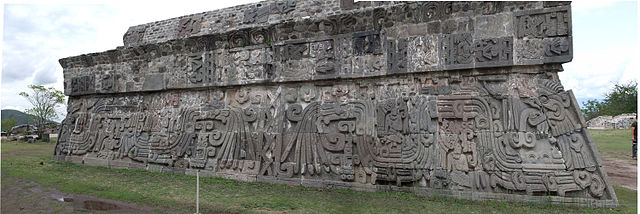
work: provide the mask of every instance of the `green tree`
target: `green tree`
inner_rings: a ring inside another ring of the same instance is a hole
[[[605,98],[603,101],[589,100],[583,103],[582,111],[587,121],[598,116],[605,115],[614,116],[625,113],[635,113],[637,109],[637,81],[632,81],[625,84],[616,83],[612,89],[609,92],[605,93]]]
[[[19,94],[29,101],[33,106],[32,108],[26,110],[26,113],[30,114],[34,116],[34,120],[38,128],[38,135],[42,138],[45,123],[50,120],[59,117],[55,109],[60,105],[64,105],[65,97],[62,91],[60,91],[52,87],[46,88],[41,85],[31,85],[27,86],[33,91],[31,93],[21,92]]]
[[[586,100],[588,101],[582,103],[582,108],[581,110],[586,120],[590,120],[594,118],[602,115],[601,109],[603,108],[603,102],[600,102],[596,100]]]
[[[633,81],[626,84],[615,84],[613,89],[605,95],[605,106],[603,114],[612,116],[621,114],[626,113],[633,113],[637,111],[637,82]]]
[[[12,117],[13,118],[2,120],[1,124],[2,128],[2,130],[8,133],[11,133],[11,129],[16,126],[17,122],[17,120],[16,119]]]

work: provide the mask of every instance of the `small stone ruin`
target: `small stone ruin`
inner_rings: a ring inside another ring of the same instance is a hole
[[[588,128],[593,129],[631,129],[632,125],[636,120],[636,113],[629,113],[627,114],[622,114],[615,116],[599,116],[588,121],[587,120],[587,124]]]
[[[184,174],[201,174],[234,179],[333,189],[351,189],[371,191],[409,191],[425,195],[438,194],[464,198],[520,201],[538,201],[596,206],[616,206],[617,200],[573,93],[564,89],[558,78],[563,63],[573,60],[570,2],[356,2],[345,0],[287,1],[271,0],[180,17],[131,27],[124,36],[124,46],[112,50],[60,59],[64,71],[65,94],[69,96],[68,109],[52,159],[81,164]]]

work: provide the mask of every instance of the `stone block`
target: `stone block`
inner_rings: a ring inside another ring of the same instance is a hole
[[[66,156],[65,158],[67,162],[70,162],[76,164],[84,164],[84,157],[82,156]]]
[[[84,163],[85,165],[94,166],[99,166],[108,167],[109,165],[109,161],[105,159],[97,158],[91,158],[87,157],[84,159]]]
[[[143,92],[144,91],[154,91],[161,90],[165,89],[165,83],[164,74],[151,74],[145,76],[144,83],[142,87]]]
[[[484,39],[506,37],[513,37],[514,33],[513,26],[514,28],[513,19],[509,14],[494,14],[496,15],[479,16],[475,18],[474,31],[474,39]]]
[[[109,160],[109,166],[110,168],[123,169],[128,168],[130,163],[129,161],[117,160]]]
[[[408,68],[409,72],[416,72],[433,71],[440,70],[439,51],[439,47],[440,43],[437,36],[430,35],[428,36],[420,36],[414,37],[409,39],[408,50]]]

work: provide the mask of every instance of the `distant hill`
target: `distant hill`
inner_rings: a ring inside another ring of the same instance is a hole
[[[29,115],[20,111],[16,110],[8,109],[5,109],[1,110],[1,119],[4,120],[15,118],[17,121],[16,125],[29,124],[33,125],[36,123],[34,122],[29,120]]]
[[[29,115],[20,111],[16,110],[8,109],[5,109],[1,110],[1,119],[4,120],[8,119],[15,118],[17,121],[16,125],[20,125],[25,124],[36,125],[35,121],[33,121],[29,120]]]

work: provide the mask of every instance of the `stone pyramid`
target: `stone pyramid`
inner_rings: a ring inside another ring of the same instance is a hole
[[[165,20],[131,27],[124,36],[124,46],[111,50],[61,59],[65,80],[65,94],[69,96],[68,111],[52,159],[82,164],[164,172],[193,174],[197,171],[207,175],[247,181],[258,181],[324,188],[409,191],[427,195],[438,194],[464,198],[551,202],[615,207],[617,200],[573,94],[562,86],[558,78],[563,63],[572,61],[571,9],[569,2],[357,2],[342,0],[298,1],[275,1],[271,0]]]

